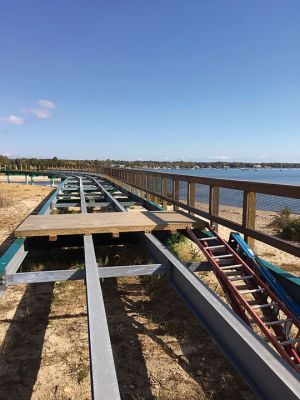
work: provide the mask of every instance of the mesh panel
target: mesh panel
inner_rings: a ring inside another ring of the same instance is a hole
[[[187,201],[187,189],[188,185],[186,181],[179,181],[179,201],[186,203]]]
[[[142,187],[145,188],[146,186],[146,175],[143,175],[142,178]]]
[[[158,193],[161,193],[162,187],[162,181],[161,177],[158,177],[157,180]]]
[[[201,184],[197,184],[195,185],[196,199],[196,208],[198,208],[207,212],[209,211],[209,186],[207,185]]]
[[[243,201],[243,191],[239,190],[224,188],[219,188],[219,212],[219,216],[238,223],[242,223]]]
[[[153,191],[153,185],[154,187],[153,182],[153,176],[150,176],[148,177],[149,181],[149,190],[152,191]]]
[[[168,179],[167,182],[167,197],[171,198],[172,200],[173,190],[173,179]]]
[[[266,210],[278,212],[283,210],[286,207],[290,209],[293,214],[300,214],[300,200],[298,199],[293,199],[280,196],[261,194],[257,194],[256,206],[258,210]]]
[[[281,232],[281,228],[274,223],[274,218],[278,219],[280,214],[283,210],[288,209],[291,213],[289,219],[291,220],[299,218],[300,210],[300,199],[293,199],[280,196],[269,195],[263,194],[257,194],[256,207],[256,229],[265,233],[273,235],[277,235]],[[283,237],[288,240],[290,237]]]

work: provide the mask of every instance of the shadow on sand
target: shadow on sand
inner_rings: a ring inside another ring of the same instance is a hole
[[[28,285],[23,295],[8,329],[1,348],[0,369],[0,398],[10,400],[27,400],[31,399],[34,385],[36,381],[41,362],[41,358],[45,334],[47,326],[53,292],[54,284],[36,284]],[[7,323],[4,319],[0,323]]]

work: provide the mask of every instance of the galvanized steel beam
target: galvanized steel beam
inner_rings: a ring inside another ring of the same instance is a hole
[[[269,400],[280,400],[284,399],[299,400],[300,392],[299,376],[281,357],[266,344],[213,292],[193,273],[186,268],[160,241],[151,234],[140,235],[143,242],[157,262],[167,264],[171,267],[167,276],[169,281],[202,324],[223,352],[237,369],[260,399]]]
[[[105,196],[105,197],[111,201],[113,205],[116,210],[117,211],[121,212],[125,212],[127,211],[125,207],[120,204],[103,186],[103,185],[98,182],[95,178],[92,178],[96,185],[100,188],[102,192]]]
[[[37,283],[54,282],[72,280],[80,280],[85,279],[85,269],[73,269],[69,270],[59,270],[47,271],[27,272],[10,274],[6,276],[6,285],[25,284]],[[114,278],[128,276],[140,276],[158,274],[164,274],[168,272],[169,267],[161,264],[146,264],[144,265],[118,266],[102,267],[97,268],[99,278]]]
[[[120,395],[110,339],[105,309],[101,286],[99,278],[93,239],[91,235],[84,235],[84,252],[85,262],[86,284],[86,292],[88,319],[89,349],[90,361],[90,371],[92,396],[93,400],[116,400],[120,399]],[[79,178],[80,184],[81,212],[87,214],[87,209],[86,205],[82,177]]]
[[[111,345],[104,304],[101,286],[98,276],[98,272],[92,236],[84,235],[84,247],[86,271],[86,290],[88,317],[89,343],[90,355],[90,370],[92,386],[92,396],[94,400],[116,400],[120,399],[120,395]]]

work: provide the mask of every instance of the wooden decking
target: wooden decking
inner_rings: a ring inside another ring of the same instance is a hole
[[[205,222],[195,217],[183,212],[166,211],[148,212],[136,212],[122,213],[114,212],[110,213],[70,214],[42,215],[32,215],[23,221],[15,231],[16,237],[29,237],[44,236],[55,237],[59,235],[66,235],[107,233],[118,234],[122,232],[149,232],[157,230],[166,230],[173,231],[185,229],[188,227],[201,228],[205,227]]]

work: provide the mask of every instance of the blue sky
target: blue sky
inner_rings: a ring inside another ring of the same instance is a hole
[[[212,0],[202,1],[126,0],[90,1],[76,0],[0,0],[0,155],[101,159],[106,158],[123,159],[192,160],[299,161],[300,137],[300,0]]]

